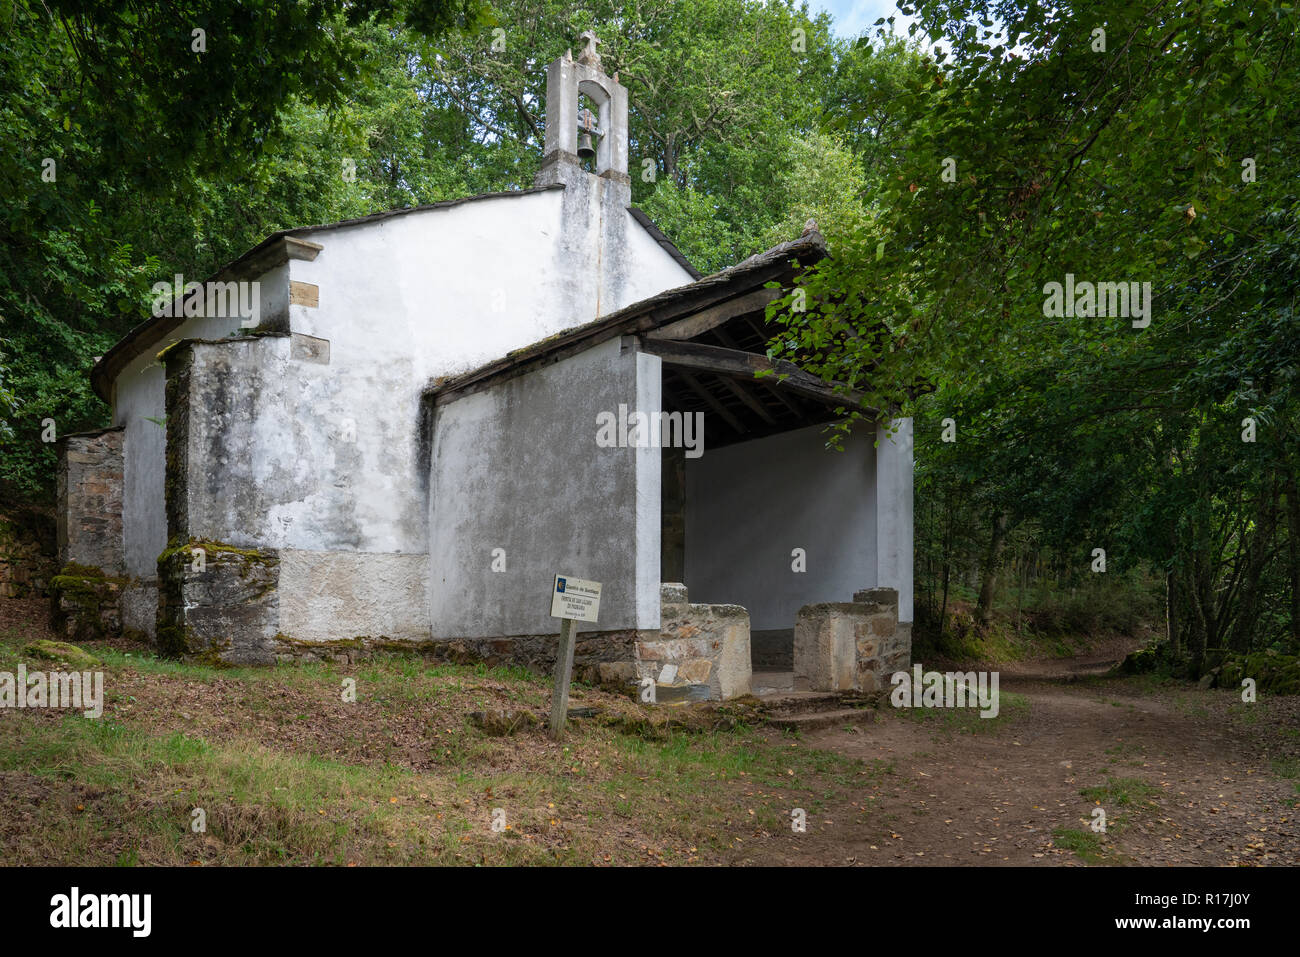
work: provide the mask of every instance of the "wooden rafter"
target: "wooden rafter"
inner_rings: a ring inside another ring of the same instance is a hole
[[[721,418],[736,431],[744,434],[750,430],[728,410],[721,402],[717,400],[700,381],[679,367],[675,371],[685,384],[696,394]]]
[[[726,388],[730,391],[747,407],[762,419],[767,425],[775,427],[779,424],[768,410],[742,385],[738,381],[728,377],[722,377],[720,380]]]
[[[765,309],[767,304],[782,294],[779,289],[760,288],[749,293],[705,308],[685,318],[645,333],[646,338],[674,340],[688,340],[719,327],[730,320],[743,315]]]
[[[678,374],[686,378],[683,369],[692,369],[727,377],[752,380],[759,371],[770,371],[773,375],[764,378],[765,384],[836,407],[847,407],[861,402],[862,393],[836,386],[806,372],[792,363],[742,351],[697,343],[642,338],[642,347],[647,353],[658,355],[664,363],[675,367]]]

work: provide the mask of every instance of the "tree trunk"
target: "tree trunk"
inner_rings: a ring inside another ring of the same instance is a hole
[[[946,610],[948,601],[951,564],[945,563],[944,568],[942,592],[942,601],[939,616],[939,634],[941,638],[944,635],[946,623]]]
[[[1016,620],[1015,629],[1018,637],[1022,631],[1022,613],[1024,592],[1026,587],[1028,563],[1018,549],[1014,564],[1017,575],[1017,591]]]
[[[1279,491],[1276,479],[1268,487],[1260,489],[1253,530],[1244,544],[1245,566],[1242,575],[1242,584],[1234,622],[1227,643],[1232,650],[1239,653],[1248,653],[1256,635],[1261,580],[1268,563],[1273,535],[1276,527]]]
[[[949,513],[948,521],[943,540],[942,564],[943,568],[942,601],[939,612],[939,638],[943,639],[946,629],[946,611],[948,602],[952,560],[951,552],[952,530],[952,517]]]
[[[1007,513],[999,511],[994,514],[989,544],[982,570],[982,579],[978,602],[976,618],[981,631],[985,631],[992,625],[993,601],[1002,559],[1002,554],[1008,523]]]
[[[677,164],[676,133],[669,133],[665,139],[663,158],[664,162],[663,176],[683,188],[685,184],[677,181]]]
[[[1179,624],[1177,618],[1179,610],[1176,595],[1176,576],[1171,572],[1166,574],[1166,609],[1167,639],[1169,644],[1171,655],[1176,661],[1181,655],[1181,637]]]
[[[1185,587],[1179,590],[1188,603],[1189,640],[1188,647],[1195,674],[1199,676],[1205,660],[1206,653],[1212,642],[1217,648],[1216,631],[1212,607],[1207,609],[1207,599],[1213,601],[1212,589],[1208,588],[1199,567],[1199,559],[1192,556]]]
[[[1293,646],[1300,646],[1300,498],[1295,470],[1289,472],[1286,494],[1289,531],[1288,541],[1289,561],[1289,574],[1291,587],[1290,632]]]

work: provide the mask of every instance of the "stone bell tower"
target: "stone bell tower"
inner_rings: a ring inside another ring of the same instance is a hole
[[[626,88],[603,72],[597,47],[600,42],[592,31],[585,31],[580,38],[586,44],[575,62],[569,50],[547,67],[547,106],[543,160],[535,181],[539,187],[563,182],[568,187],[599,185],[603,201],[630,205],[631,194],[628,170],[628,98]],[[580,132],[584,150],[589,142],[594,148],[594,173],[586,170],[579,152]],[[593,130],[590,115],[584,116],[581,99],[584,95],[595,106]],[[606,182],[598,184],[590,183],[594,177]]]

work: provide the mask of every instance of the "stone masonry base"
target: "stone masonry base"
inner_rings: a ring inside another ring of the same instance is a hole
[[[795,690],[878,692],[888,687],[890,674],[910,667],[911,649],[910,623],[899,624],[897,590],[880,588],[856,592],[851,603],[821,603],[804,606],[799,612],[794,635]]]

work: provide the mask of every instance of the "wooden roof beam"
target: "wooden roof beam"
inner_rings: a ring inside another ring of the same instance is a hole
[[[766,309],[767,304],[780,296],[782,291],[776,289],[760,288],[744,295],[709,306],[685,318],[646,332],[646,338],[674,340],[688,340],[707,332],[739,316]]]
[[[848,407],[862,402],[863,394],[855,390],[837,391],[835,383],[828,383],[787,361],[769,359],[765,356],[726,348],[695,343],[642,338],[642,347],[647,353],[658,355],[664,363],[673,366],[680,376],[687,377],[682,370],[689,368],[732,378],[753,380],[757,372],[769,370],[774,374],[763,379],[765,384],[836,407]]]
[[[720,380],[726,388],[730,391],[747,407],[768,425],[774,427],[778,427],[777,421],[765,407],[746,388],[730,377],[722,377]]]
[[[721,418],[736,431],[743,434],[749,431],[747,427],[719,402],[698,379],[679,368],[675,370],[680,379],[694,392]]]

